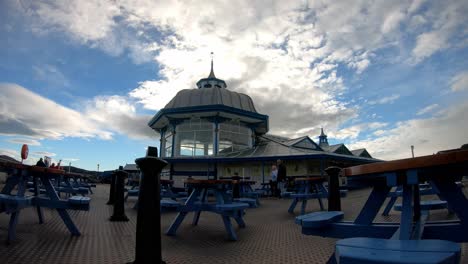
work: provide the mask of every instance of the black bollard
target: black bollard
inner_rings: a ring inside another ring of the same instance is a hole
[[[127,177],[128,173],[124,171],[122,166],[120,166],[118,171],[116,171],[115,189],[114,200],[115,198],[113,214],[110,218],[109,220],[112,221],[129,221],[128,217],[125,215],[124,200],[124,192],[125,178]]]
[[[162,260],[161,247],[161,232],[160,209],[160,173],[167,164],[164,160],[157,158],[157,148],[149,147],[147,153],[146,157],[134,160],[140,169],[141,173],[140,185],[138,201],[139,201],[137,217],[135,259],[133,264],[150,263],[166,263]]]
[[[116,176],[116,172],[113,172],[111,176],[110,191],[109,195],[109,199],[107,203],[105,204],[110,205],[114,204],[115,200],[115,186]]]
[[[328,186],[328,211],[341,211],[340,189],[339,188],[339,174],[341,170],[341,168],[337,167],[329,167],[325,170],[328,175],[329,175]]]

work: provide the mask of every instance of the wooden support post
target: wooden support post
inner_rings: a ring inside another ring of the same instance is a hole
[[[341,168],[337,167],[329,167],[325,170],[329,176],[328,187],[328,211],[341,211],[341,202],[340,198],[339,181],[339,174],[341,170]]]
[[[120,166],[118,171],[116,171],[115,183],[114,206],[113,214],[110,218],[110,221],[129,221],[128,217],[125,215],[124,200],[125,202],[124,195],[124,191],[125,179],[128,175],[128,173],[124,171],[122,166]]]
[[[137,216],[135,257],[134,264],[147,263],[166,263],[162,260],[161,245],[161,232],[160,209],[160,174],[162,170],[168,163],[164,160],[157,158],[157,149],[153,147],[148,147],[147,156],[135,160],[141,171],[141,176],[138,202],[139,203]]]

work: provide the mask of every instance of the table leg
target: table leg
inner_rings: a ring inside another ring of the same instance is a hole
[[[194,212],[194,217],[192,223],[193,226],[196,226],[198,223],[201,212],[201,210],[199,210]],[[201,193],[201,197],[200,201],[201,203],[205,203],[207,199],[207,189],[203,189]]]
[[[373,189],[369,197],[364,206],[361,210],[358,216],[354,222],[355,224],[366,225],[371,225],[381,207],[388,195],[390,188],[384,182],[380,182],[375,184]]]
[[[439,191],[438,195],[442,200],[446,200],[450,209],[455,213],[460,220],[462,225],[466,227],[467,237],[468,235],[468,202],[467,198],[464,194],[462,189],[455,184],[455,182],[444,181],[443,179],[438,179],[432,181]]]
[[[20,211],[21,210],[14,211],[16,212],[11,213],[9,224],[8,234],[7,243],[11,243],[10,242],[15,240],[16,236],[16,227],[18,222]]]
[[[246,227],[246,225],[242,217],[244,213],[243,210],[239,210],[235,212],[234,213],[234,218],[236,221],[239,227],[244,228]]]
[[[294,210],[298,202],[298,198],[293,198],[292,202],[288,210],[289,213],[294,213]]]
[[[305,210],[307,205],[307,198],[303,198],[302,201],[301,211],[301,215],[304,215],[305,214]]]
[[[64,223],[71,234],[77,236],[81,235],[81,234],[78,229],[75,225],[68,213],[65,209],[56,209],[59,214],[59,215]],[[47,196],[52,200],[59,201],[60,199],[58,195],[55,191],[50,181],[47,177],[43,176],[40,177],[40,178],[45,188]]]
[[[230,218],[229,216],[223,215],[222,216],[223,222],[226,230],[228,234],[230,240],[237,241],[237,235],[236,235],[231,223]]]
[[[173,236],[176,234],[178,228],[185,218],[189,211],[193,209],[192,207],[193,205],[200,193],[200,189],[193,189],[192,193],[190,195],[185,203],[184,207],[182,207],[182,210],[186,210],[178,213],[171,225],[166,232],[166,235]]]
[[[384,210],[382,214],[382,215],[387,216],[389,215],[389,213],[394,205],[397,199],[397,197],[391,197]]]
[[[35,196],[38,197],[40,195],[40,191],[39,180],[36,176],[33,180],[34,186]],[[36,209],[38,216],[39,222],[41,225],[44,221],[43,220],[43,215],[41,207],[37,205],[36,208]]]
[[[402,210],[400,222],[400,231],[399,229],[400,234],[398,239],[403,240],[409,240],[411,236],[413,224],[413,210],[412,206],[413,190],[413,186],[409,185],[404,185],[403,188],[403,194],[402,199],[403,197],[402,206]]]

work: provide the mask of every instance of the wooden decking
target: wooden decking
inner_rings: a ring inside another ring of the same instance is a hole
[[[176,237],[162,236],[163,259],[169,263],[324,263],[332,253],[336,239],[301,235],[300,226],[294,223],[295,217],[287,212],[291,199],[263,198],[260,207],[247,210],[245,216],[246,228],[236,230],[239,240],[234,243],[228,240],[220,215],[207,213],[201,215],[199,225],[194,227],[188,219],[180,227]],[[82,233],[80,237],[71,236],[54,210],[45,210],[45,224],[39,224],[33,208],[28,208],[22,211],[17,231],[17,241],[8,246],[1,242],[6,240],[9,215],[0,214],[0,263],[125,263],[133,260],[134,255],[136,211],[132,209],[135,198],[130,197],[126,205],[126,214],[130,218],[130,222],[111,222],[107,220],[112,214],[112,207],[105,204],[108,197],[109,185],[98,185],[92,197],[90,212],[76,211],[69,212]],[[349,191],[347,198],[342,198],[342,206],[345,213],[345,219],[354,219],[368,194],[368,190]],[[162,230],[165,231],[175,217],[175,213],[168,212],[162,214]],[[447,215],[447,210],[431,211],[430,220],[454,218]],[[391,210],[389,217],[379,216],[380,221],[398,221],[399,213]],[[468,244],[462,244],[462,263],[468,262]],[[306,212],[319,211],[319,205],[312,200],[308,205]]]

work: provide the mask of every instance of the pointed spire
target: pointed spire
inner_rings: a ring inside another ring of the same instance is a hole
[[[324,134],[323,128],[321,128],[321,133],[319,137],[319,145],[320,147],[324,147],[329,146],[327,138],[327,136],[328,135]]]
[[[216,78],[215,73],[214,75],[213,64],[213,52],[211,52],[211,70],[209,75],[208,78]]]

